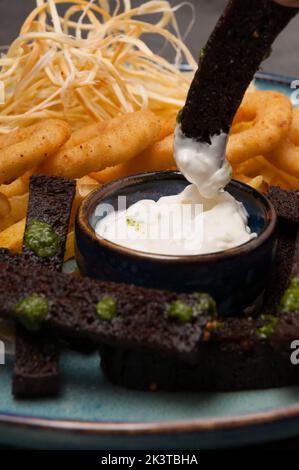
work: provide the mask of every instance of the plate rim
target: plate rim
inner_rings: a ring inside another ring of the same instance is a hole
[[[195,433],[231,431],[235,431],[256,426],[263,426],[279,422],[284,423],[295,419],[299,419],[299,403],[296,404],[253,413],[239,414],[233,417],[211,418],[203,418],[180,420],[154,421],[150,422],[142,421],[133,421],[129,422],[115,421],[95,421],[68,419],[36,417],[13,413],[0,413],[0,426],[5,425],[18,427],[22,427],[32,430],[51,431],[55,432],[64,431],[71,433],[71,434],[81,432],[88,436],[109,436],[160,435],[166,434],[174,435],[184,433]],[[255,74],[256,81],[261,81],[288,86],[296,78],[263,71],[260,71]]]
[[[224,431],[235,431],[255,426],[263,426],[279,422],[287,422],[295,418],[299,419],[299,404],[276,408],[271,410],[254,413],[247,413],[243,415],[237,415],[233,417],[217,418],[207,418],[179,420],[157,421],[150,422],[140,421],[125,422],[117,421],[92,421],[65,419],[57,419],[27,416],[12,414],[0,414],[0,425],[10,425],[21,426],[31,430],[56,431],[67,431],[73,433],[83,432],[86,435],[92,436],[97,435],[113,436],[118,435],[125,436],[163,434],[174,435],[184,433],[190,433]]]

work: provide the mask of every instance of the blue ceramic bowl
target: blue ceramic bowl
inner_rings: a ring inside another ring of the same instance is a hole
[[[98,204],[111,204],[117,211],[118,196],[127,196],[127,207],[142,199],[150,199],[157,200],[162,196],[178,194],[189,184],[180,172],[168,171],[135,175],[117,180],[94,191],[84,200],[78,212],[75,225],[76,243],[76,257],[79,268],[82,274],[98,279],[137,284],[142,286],[181,291],[200,291],[209,292],[217,302],[219,313],[223,315],[239,315],[243,313],[254,313],[261,305],[267,280],[275,252],[276,228],[276,214],[269,200],[263,195],[247,185],[233,180],[226,188],[235,198],[243,203],[249,215],[249,225],[252,231],[257,233],[258,237],[238,247],[213,254],[184,256],[159,255],[137,251],[115,244],[96,235],[94,228],[99,218],[95,216],[95,210]]]

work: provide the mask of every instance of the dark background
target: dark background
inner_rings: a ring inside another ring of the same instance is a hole
[[[297,77],[299,74],[299,58],[298,54],[299,46],[299,15],[290,24],[288,28],[283,32],[276,42],[272,55],[263,65],[264,70]],[[196,12],[196,22],[191,33],[187,39],[187,43],[196,58],[199,50],[205,43],[218,17],[226,4],[226,0],[191,0]],[[18,33],[20,26],[27,15],[35,4],[35,0],[0,0],[0,44],[5,45],[10,43]],[[192,14],[190,8],[185,7],[177,13],[183,32]],[[171,4],[176,5],[181,1],[179,0],[170,0]],[[137,0],[133,0],[132,4],[145,3]]]

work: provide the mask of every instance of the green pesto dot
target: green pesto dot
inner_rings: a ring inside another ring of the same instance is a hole
[[[187,323],[191,321],[193,316],[193,308],[184,302],[180,300],[176,300],[178,301],[174,301],[169,305],[168,310],[168,317],[169,317],[176,320],[180,323]]]
[[[274,332],[278,324],[279,320],[279,318],[271,315],[263,315],[262,314],[261,319],[267,322],[266,324],[260,327],[256,330],[256,333],[260,338],[265,339],[269,338]]]
[[[48,313],[48,300],[42,295],[34,293],[25,298],[17,304],[14,308],[15,313],[26,328],[31,331],[35,331],[39,329],[43,321]]]
[[[282,312],[294,312],[298,311],[299,313],[299,277],[296,277],[292,279],[288,288],[285,292],[281,300],[281,306]]]
[[[196,305],[199,311],[202,312],[206,312],[211,314],[214,316],[217,314],[216,303],[214,300],[210,295],[205,293],[196,292],[192,294],[193,298],[196,299]]]
[[[213,329],[217,330],[221,330],[225,328],[225,323],[223,322],[215,322],[215,326],[214,324]]]
[[[116,301],[113,297],[109,296],[104,296],[96,305],[96,310],[97,314],[101,320],[106,321],[111,321],[116,315],[116,308],[117,306]]]
[[[25,243],[26,247],[33,251],[37,256],[44,258],[48,258],[52,257],[56,255],[60,248],[60,241],[59,237],[52,227],[47,223],[42,221],[36,220],[32,220],[29,224],[26,229],[25,236]]]
[[[134,228],[138,231],[140,230],[141,226],[141,224],[132,218],[127,217],[126,220],[127,225]]]

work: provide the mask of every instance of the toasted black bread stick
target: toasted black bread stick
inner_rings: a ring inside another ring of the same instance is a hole
[[[291,224],[279,224],[279,234],[276,251],[276,255],[270,275],[267,284],[268,284],[265,295],[264,311],[270,314],[277,314],[277,310],[281,298],[288,285],[290,279],[293,259],[295,251],[295,245],[297,232],[297,228]]]
[[[272,43],[278,35],[296,14],[298,9],[283,7],[270,0],[230,0],[201,54],[200,64],[190,88],[181,116],[182,131],[186,136],[204,142],[210,142],[210,137],[223,132],[228,133],[234,116],[241,102],[243,96],[261,62],[269,52]]]
[[[59,361],[59,347],[55,338],[48,334],[37,334],[33,337],[32,333],[27,332],[24,328],[19,326],[16,330],[16,340],[15,353],[16,359],[13,374],[13,393],[15,397],[22,398],[29,398],[54,396],[58,394],[60,386]]]
[[[297,235],[294,252],[292,264],[291,274],[291,278],[298,277],[299,279],[299,231],[298,229]]]
[[[49,333],[39,332],[34,336],[26,331],[21,325],[17,325],[16,330],[15,361],[13,376],[13,392],[16,397],[36,397],[56,395],[59,389],[59,382],[60,380],[58,367],[59,355],[59,350],[56,340],[49,337]],[[35,267],[32,263],[30,265],[30,256],[18,255],[11,255],[7,249],[0,249],[0,263],[13,263],[15,267],[19,269],[28,268],[28,266]]]
[[[195,364],[186,364],[176,359],[163,357],[157,353],[151,354],[142,351],[137,355],[134,349],[103,345],[100,348],[102,370],[108,379],[115,385],[142,390],[190,391],[194,392],[209,391],[230,391],[269,388],[285,386],[299,382],[299,371],[290,363],[289,358],[273,347],[271,343],[271,336],[274,332],[277,322],[276,317],[263,317],[254,319],[250,318],[227,318],[220,322],[216,322],[209,341],[201,344],[200,349],[199,361]]]
[[[285,190],[280,188],[276,186],[271,186],[267,194],[273,205],[279,218],[283,221],[290,222],[299,225],[299,190]]]
[[[43,330],[49,328],[63,338],[65,334],[77,338],[88,339],[100,348],[103,370],[112,383],[137,389],[193,390],[234,390],[280,386],[299,382],[299,374],[284,356],[272,346],[272,338],[275,334],[278,318],[266,315],[259,318],[240,318],[216,319],[214,311],[214,304],[210,297],[204,294],[180,294],[109,282],[97,281],[82,277],[74,277],[67,274],[55,273],[39,268],[33,270],[25,267],[21,271],[13,258],[10,263],[0,264],[0,315],[4,318],[14,319],[31,327],[38,326]],[[35,313],[42,312],[41,318],[34,314],[34,307],[39,306]],[[187,322],[181,322],[186,313],[189,318]]]
[[[267,194],[273,205],[278,216],[278,240],[275,259],[265,296],[265,300],[264,311],[270,314],[275,314],[279,313],[279,308],[280,300],[289,283],[292,276],[292,271],[294,264],[294,259],[296,251],[296,239],[298,239],[299,227],[299,191],[289,191],[276,187],[272,187]]]
[[[21,269],[13,262],[6,264],[0,264],[0,317],[14,319],[28,328],[46,327],[64,337],[65,333],[69,337],[86,339],[97,345],[104,344],[114,344],[118,346],[132,347],[137,350],[155,351],[191,362],[196,361],[200,343],[204,336],[205,327],[215,313],[215,305],[208,294],[178,294],[171,292],[142,288],[131,285],[97,281],[84,277],[77,277],[63,273],[56,273],[40,268],[33,269],[26,266]]]
[[[30,180],[29,197],[29,202],[25,234],[23,242],[23,257],[19,257],[19,264],[41,265],[53,271],[61,271],[63,264],[65,246],[72,204],[74,198],[76,185],[75,181],[62,178],[43,176],[32,176]],[[59,373],[59,349],[55,341],[50,335],[42,333],[34,334],[26,332],[24,328],[19,325],[16,330],[15,364],[13,374],[13,394],[17,397],[25,397],[48,396],[58,394],[60,382]],[[52,229],[55,240],[52,256],[40,256],[48,253],[41,253],[31,240],[27,240],[26,234],[31,233],[34,238],[33,228],[47,231],[49,237]],[[48,225],[37,225],[39,223]]]
[[[292,262],[291,272],[288,283],[277,310],[280,318],[279,323],[272,341],[276,348],[287,355],[290,356],[294,349],[299,349],[299,269],[299,232],[298,230]],[[295,340],[296,344],[292,345]]]
[[[65,247],[72,204],[75,195],[76,187],[76,182],[67,178],[37,175],[31,177],[29,189],[29,201],[25,233],[22,252],[26,255],[30,255],[30,260],[51,270],[57,271],[61,271],[64,259]],[[36,250],[34,251],[26,241],[26,234],[34,221],[38,221],[48,224],[58,236],[58,240],[57,249],[53,251],[53,255],[49,256],[38,255]]]

